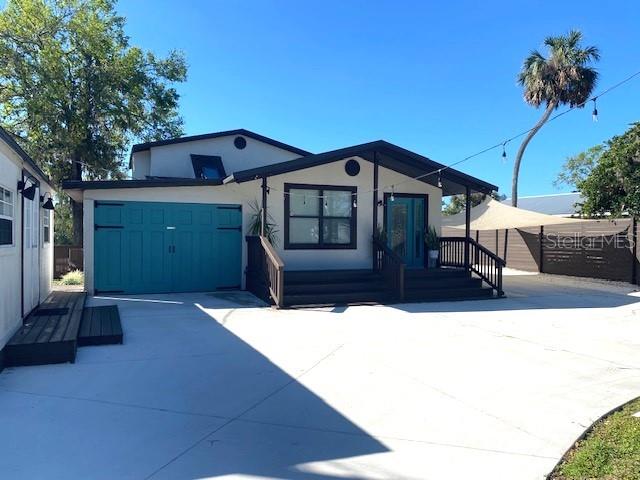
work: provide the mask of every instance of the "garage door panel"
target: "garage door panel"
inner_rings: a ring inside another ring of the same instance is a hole
[[[238,241],[239,231],[235,230],[219,230],[217,236],[217,246],[216,265],[217,279],[216,288],[239,288],[241,283],[241,274],[240,269],[236,268],[236,259],[241,257],[241,242]]]
[[[121,291],[127,293],[147,293],[209,291],[224,287],[239,287],[241,277],[241,211],[239,206],[227,206],[200,204],[180,204],[141,202],[96,202],[95,223],[104,227],[96,230],[95,243],[95,274],[97,291]]]

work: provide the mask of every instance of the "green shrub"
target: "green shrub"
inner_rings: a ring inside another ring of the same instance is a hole
[[[78,270],[74,270],[66,274],[61,278],[60,283],[62,285],[84,285],[84,275],[82,271]]]

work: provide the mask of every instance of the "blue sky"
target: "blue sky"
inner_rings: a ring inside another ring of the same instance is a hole
[[[284,1],[156,1],[121,0],[117,10],[126,17],[131,43],[164,55],[170,49],[183,49],[189,64],[188,81],[179,87],[187,135],[243,127],[311,151],[319,152],[382,138],[449,164],[532,126],[542,112],[526,105],[515,79],[523,59],[533,48],[540,48],[544,37],[577,28],[583,31],[586,44],[596,44],[601,50],[599,89],[604,89],[640,69],[639,4],[629,1],[575,1],[482,2]],[[630,122],[640,120],[640,77],[599,100],[600,122],[591,122],[591,107],[568,114],[545,128],[534,138],[525,155],[520,182],[520,195],[557,193],[552,183],[564,159],[625,130]],[[497,150],[460,165],[459,169],[498,185],[508,195],[517,141],[508,146],[508,160],[505,164]]]

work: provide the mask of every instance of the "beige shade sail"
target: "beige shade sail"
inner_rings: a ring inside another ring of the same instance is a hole
[[[490,198],[471,209],[471,222],[470,226],[471,230],[492,230],[533,227],[544,225],[554,225],[584,222],[584,220],[560,217],[540,213],[509,206]],[[465,228],[465,213],[464,211],[454,215],[442,217],[442,225],[448,227],[463,229]]]

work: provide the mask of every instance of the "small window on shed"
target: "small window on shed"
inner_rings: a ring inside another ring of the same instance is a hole
[[[221,156],[215,156],[191,154],[191,158],[195,176],[196,179],[219,180],[225,179],[226,175],[222,161]]]

